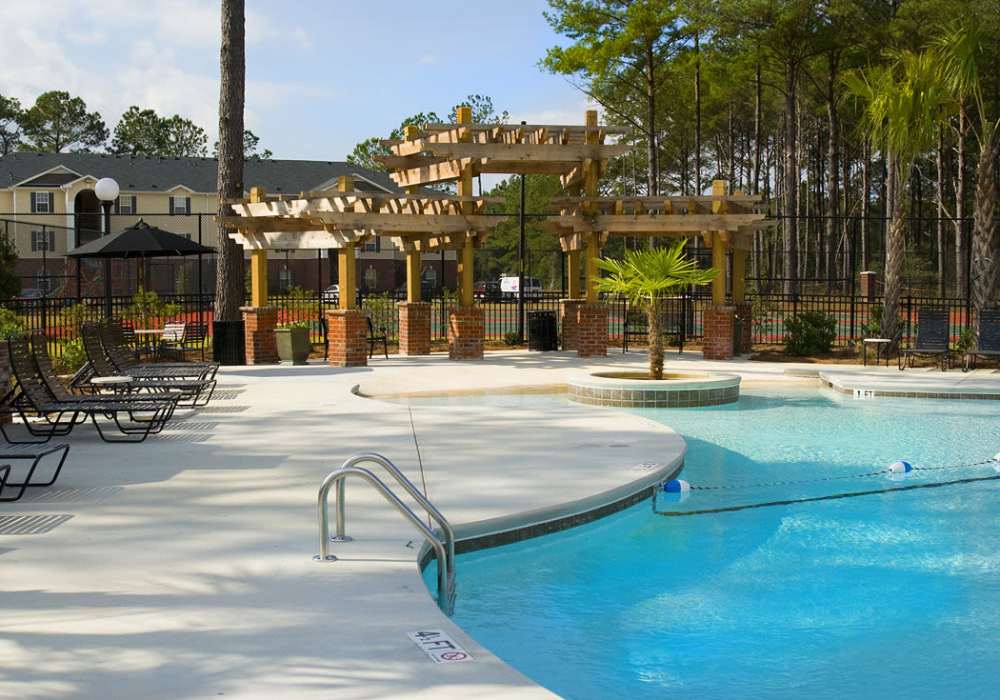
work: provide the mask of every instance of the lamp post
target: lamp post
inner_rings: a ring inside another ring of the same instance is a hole
[[[110,235],[111,231],[110,220],[112,203],[117,199],[120,191],[118,183],[113,178],[102,178],[95,184],[95,193],[102,205],[104,216],[104,235]],[[111,279],[111,259],[106,257],[104,261],[105,293],[105,318],[109,320],[113,317],[112,284]]]

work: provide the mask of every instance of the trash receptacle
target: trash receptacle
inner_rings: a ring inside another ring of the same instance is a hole
[[[213,360],[223,365],[246,365],[245,353],[244,320],[228,321],[214,320],[213,325]]]
[[[548,351],[554,351],[558,349],[557,317],[556,311],[532,311],[527,313],[528,344],[529,350]]]

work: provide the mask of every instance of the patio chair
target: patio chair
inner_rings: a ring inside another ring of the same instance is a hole
[[[155,397],[166,396],[177,399],[180,404],[189,407],[203,407],[212,399],[217,382],[214,378],[208,379],[191,376],[174,376],[173,370],[160,374],[141,374],[137,377],[132,373],[143,368],[140,364],[124,370],[112,363],[92,329],[88,329],[83,332],[85,353],[97,377],[128,377],[130,381],[113,387],[119,392],[126,392],[125,399],[131,394],[145,392]],[[113,398],[98,394],[103,387],[93,383],[94,376],[89,376],[83,381],[70,385],[94,395],[94,398]],[[58,382],[47,356],[36,352],[36,360],[44,378],[51,377]],[[47,383],[52,391],[58,395],[58,390]],[[116,393],[115,397],[122,398],[120,393]],[[158,369],[159,364],[151,366]]]
[[[35,442],[19,442],[11,443],[3,423],[0,423],[0,428],[8,444],[0,446],[0,460],[7,462],[27,462],[23,477],[15,481],[12,464],[0,465],[0,502],[11,502],[19,500],[29,487],[42,487],[54,485],[60,474],[69,451],[69,444],[61,443],[42,448],[32,447]],[[43,461],[50,456],[55,456],[56,464],[48,479],[36,479],[36,472]],[[0,411],[5,415],[12,415],[14,410],[11,404],[14,396],[14,390],[8,390],[7,394],[0,399]],[[11,372],[5,367],[0,367],[0,386],[11,387]]]
[[[186,330],[186,323],[182,322],[167,322],[164,325],[162,334],[157,345],[156,358],[172,355],[178,359],[183,361],[183,348],[185,340]]]
[[[933,309],[925,307],[921,307],[918,312],[918,324],[916,341],[914,347],[901,349],[899,354],[898,365],[900,371],[904,370],[908,363],[911,368],[913,359],[917,356],[935,358],[941,370],[946,370],[950,360],[949,333],[949,312],[945,309]]]
[[[11,402],[31,436],[43,438],[40,442],[46,442],[55,436],[67,435],[78,425],[79,419],[89,419],[94,425],[103,442],[143,442],[149,435],[159,433],[172,417],[177,405],[177,398],[168,396],[144,397],[140,400],[97,400],[85,397],[73,397],[61,400],[49,389],[35,362],[26,336],[12,336],[8,341],[10,365],[17,384],[15,397]],[[98,420],[98,416],[112,420],[123,437],[110,438]],[[29,418],[28,411],[41,417],[42,421],[34,424]],[[7,439],[14,444],[27,444],[23,441],[15,441]]]
[[[967,354],[967,369],[975,369],[977,357],[986,359],[993,358],[1000,360],[1000,308],[983,309],[979,314],[978,323],[978,340],[976,348]]]
[[[182,351],[189,349],[195,349],[199,350],[201,360],[204,361],[205,351],[208,335],[208,324],[199,322],[194,322],[186,324],[184,337],[181,344]]]

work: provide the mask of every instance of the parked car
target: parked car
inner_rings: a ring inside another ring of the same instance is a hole
[[[322,296],[323,301],[333,303],[339,303],[339,284],[332,284],[323,291]]]
[[[515,299],[518,297],[520,281],[518,276],[505,276],[500,277],[500,287],[503,297],[507,299]],[[524,294],[525,299],[540,299],[542,296],[542,286],[539,278],[527,277],[523,278],[525,283]]]
[[[474,295],[476,299],[487,301],[494,301],[502,299],[501,287],[499,281],[480,281],[475,284],[474,291]]]

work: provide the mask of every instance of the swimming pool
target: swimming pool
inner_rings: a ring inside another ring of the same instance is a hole
[[[648,502],[582,527],[512,545],[461,555],[457,565],[459,589],[455,620],[495,654],[541,684],[568,698],[842,698],[847,697],[994,698],[1000,695],[1000,489],[1000,481],[983,481],[960,485],[687,517],[656,516]],[[678,429],[690,445],[683,476],[695,486],[848,477],[825,481],[695,492],[681,504],[662,500],[659,509],[674,512],[773,500],[994,475],[993,465],[911,473],[904,482],[850,475],[877,470],[900,457],[928,467],[983,461],[1000,451],[1000,422],[996,402],[888,399],[858,401],[812,387],[764,389],[748,386],[738,403],[720,407],[635,411]],[[562,398],[526,396],[508,400],[507,407]],[[456,401],[501,401],[505,399],[475,397]]]

